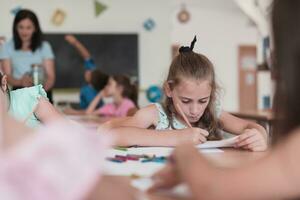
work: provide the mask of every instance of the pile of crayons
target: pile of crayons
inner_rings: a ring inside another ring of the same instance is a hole
[[[125,155],[115,155],[115,157],[108,157],[107,160],[118,163],[122,163],[128,161],[128,160],[133,161],[141,161],[143,163],[152,162],[161,163],[165,163],[167,161],[167,157],[163,156],[158,156],[158,157],[155,155],[142,155],[129,154]]]

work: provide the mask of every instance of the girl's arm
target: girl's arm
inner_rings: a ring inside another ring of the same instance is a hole
[[[236,169],[224,169],[216,168],[205,159],[194,149],[187,146],[190,150],[180,150],[175,157],[176,169],[183,181],[189,185],[195,199],[208,199],[212,200],[217,199],[228,199],[232,200],[237,199],[293,199],[300,196],[300,172],[299,168],[300,162],[300,158],[297,153],[300,151],[300,130],[298,129],[291,137],[269,155],[264,158],[245,167]]]
[[[71,35],[67,35],[66,37],[65,35],[65,39],[72,45],[73,45],[82,57],[85,60],[91,58],[90,52],[87,49],[79,40],[77,40],[75,36]]]
[[[158,112],[155,105],[150,105],[146,107],[138,110],[132,117],[126,117],[114,119],[111,120],[102,125],[102,127],[107,127],[105,128],[111,129],[121,127],[131,127],[142,128],[146,129],[153,125],[156,125],[158,120]]]
[[[59,120],[63,120],[65,119],[63,115],[57,111],[54,107],[49,101],[44,98],[40,98],[39,102],[34,112],[34,113],[39,120],[44,123],[47,123]]]
[[[44,87],[47,92],[48,91],[54,86],[55,80],[55,71],[54,60],[52,59],[47,59],[43,61],[43,66],[45,70],[46,78],[46,82],[45,80]]]
[[[99,92],[89,105],[88,108],[87,108],[85,113],[88,114],[98,114],[97,110],[96,109],[96,108],[100,101],[103,97],[103,90]]]
[[[256,123],[247,120],[241,119],[232,115],[227,112],[223,111],[221,114],[220,119],[221,126],[223,127],[225,131],[229,132],[236,135],[240,135],[237,140],[236,147],[240,147],[254,151],[263,151],[267,149],[268,137],[266,130],[263,127]]]
[[[139,110],[133,117],[127,117],[119,119],[112,120],[104,124],[99,127],[98,131],[104,133],[110,133],[115,135],[116,139],[115,144],[119,146],[131,146],[135,145],[144,146],[175,146],[182,142],[188,141],[198,144],[206,141],[206,136],[209,134],[205,130],[197,128],[191,128],[179,130],[168,130],[160,131],[151,129],[147,129],[152,125],[156,125],[158,120],[158,112],[155,105],[151,105]]]

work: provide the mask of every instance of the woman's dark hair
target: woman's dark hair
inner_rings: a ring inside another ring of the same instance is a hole
[[[109,77],[108,75],[104,73],[100,70],[96,69],[91,72],[91,84],[96,91],[99,91],[103,89],[107,84]]]
[[[124,75],[113,75],[112,77],[116,82],[118,85],[123,87],[123,89],[122,96],[127,98],[131,100],[132,100],[136,107],[138,107],[138,102],[137,104],[138,98],[138,94],[137,85],[131,83],[130,78]]]
[[[276,79],[276,88],[274,102],[275,119],[273,141],[274,144],[283,139],[295,129],[300,126],[300,78],[299,80],[300,71],[300,1],[294,0],[274,0],[273,4],[272,17],[273,36],[275,54],[274,59],[274,71]]]
[[[43,36],[39,23],[38,19],[34,12],[30,11],[32,10],[22,9],[16,15],[13,24],[13,38],[16,51],[17,50],[22,48],[22,41],[20,37],[17,28],[17,24],[18,26],[19,22],[25,19],[28,19],[34,24],[35,30],[33,34],[31,39],[30,48],[32,51],[33,52],[41,46],[42,42]]]

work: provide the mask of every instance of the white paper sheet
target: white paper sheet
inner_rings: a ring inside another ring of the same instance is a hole
[[[217,148],[228,147],[233,147],[238,137],[239,136],[235,136],[235,137],[230,138],[217,141],[208,141],[202,144],[198,145],[197,144],[197,148],[202,149]]]

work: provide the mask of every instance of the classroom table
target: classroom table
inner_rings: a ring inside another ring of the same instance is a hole
[[[81,115],[65,115],[67,119],[77,122],[83,125],[88,128],[96,128],[101,124],[112,118],[108,117],[102,117],[95,115],[89,115],[83,114]]]
[[[163,167],[164,163],[148,163],[144,165],[138,162],[129,162],[125,164],[119,164],[106,160],[103,167],[103,175],[96,185],[93,191],[87,199],[99,199],[103,200],[108,199],[120,199],[125,200],[129,199],[154,200],[168,200],[172,199],[187,200],[192,198],[185,196],[183,198],[181,193],[171,192],[164,194],[149,194],[138,189],[133,187],[133,182],[134,180],[132,175],[147,179],[154,173]],[[268,154],[268,152],[252,152],[244,150],[231,148],[213,148],[211,149],[198,149],[205,157],[218,167],[223,168],[231,168],[242,167],[252,162],[254,162],[262,158]],[[126,151],[111,149],[108,151],[107,156],[112,156],[118,154],[124,155],[128,153],[139,154],[148,153],[150,152],[159,156],[168,156],[174,149],[170,147],[164,147],[166,148],[159,147],[137,148],[133,147]],[[68,118],[78,122],[88,127],[96,127],[108,119],[95,116],[70,116],[69,114]]]
[[[269,122],[273,120],[274,117],[272,111],[270,110],[240,110],[242,111],[237,111],[229,112],[232,114],[238,117],[250,119],[257,121]]]
[[[272,126],[274,119],[274,113],[272,112],[273,111],[269,109],[267,110],[244,110],[229,112],[233,115],[237,117],[245,119],[252,120],[263,126],[271,136],[272,134]]]
[[[169,192],[164,194],[160,194],[154,193],[150,194],[140,191],[132,186],[133,178],[129,176],[115,175],[107,174],[105,171],[105,174],[97,187],[98,189],[91,195],[96,198],[91,199],[106,199],[105,196],[114,191],[115,199],[119,199],[118,195],[133,193],[134,194],[141,194],[145,196],[136,198],[132,196],[129,196],[128,199],[132,199],[165,200],[174,199],[187,200],[192,198],[188,197],[177,192]],[[214,164],[218,167],[223,168],[231,168],[242,167],[252,162],[254,162],[262,158],[268,154],[268,152],[252,152],[244,150],[229,148],[222,148],[223,152],[213,151],[204,151],[203,155]],[[144,170],[147,170],[146,164]],[[147,176],[150,175],[146,173]],[[126,200],[126,198],[121,197]],[[146,196],[146,198],[143,197]]]

